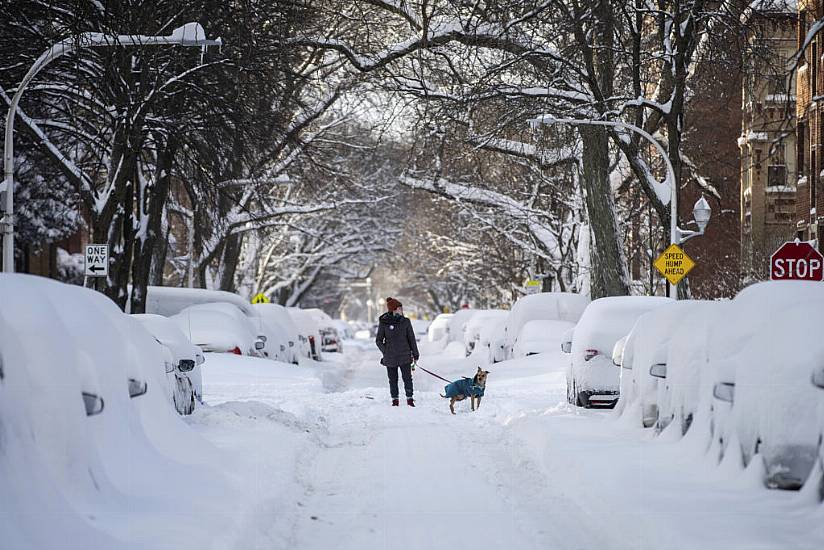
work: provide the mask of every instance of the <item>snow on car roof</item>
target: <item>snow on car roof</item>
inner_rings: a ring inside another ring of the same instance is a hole
[[[589,298],[581,294],[560,292],[550,292],[524,296],[517,300],[510,311],[506,324],[506,342],[509,346],[513,345],[523,325],[529,321],[538,319],[567,321],[573,323],[577,323],[590,302]]]
[[[241,296],[230,292],[208,289],[149,286],[147,289],[146,312],[163,315],[168,317],[178,313],[187,307],[198,304],[207,303],[223,302],[235,305],[249,317],[253,317],[257,315],[255,308]]]

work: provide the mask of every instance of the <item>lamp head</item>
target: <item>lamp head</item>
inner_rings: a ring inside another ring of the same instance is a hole
[[[695,204],[693,210],[693,217],[700,231],[704,231],[711,217],[711,209],[710,205],[703,195],[699,199]]]

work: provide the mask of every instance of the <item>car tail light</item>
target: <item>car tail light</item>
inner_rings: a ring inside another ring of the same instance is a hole
[[[231,353],[238,355],[242,355],[242,353],[239,347],[236,346],[235,348],[231,350]]]
[[[599,354],[598,350],[592,349],[588,349],[585,351],[585,355],[584,357],[585,361],[589,361],[590,360]]]

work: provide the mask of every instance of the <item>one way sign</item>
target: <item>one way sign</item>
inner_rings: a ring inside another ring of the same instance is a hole
[[[85,248],[85,276],[90,277],[104,277],[108,275],[108,245],[94,244],[88,244]]]

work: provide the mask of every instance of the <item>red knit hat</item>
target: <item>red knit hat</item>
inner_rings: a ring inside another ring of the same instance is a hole
[[[402,303],[396,299],[389,296],[386,300],[387,309],[389,312],[393,312],[397,309],[402,307]]]

